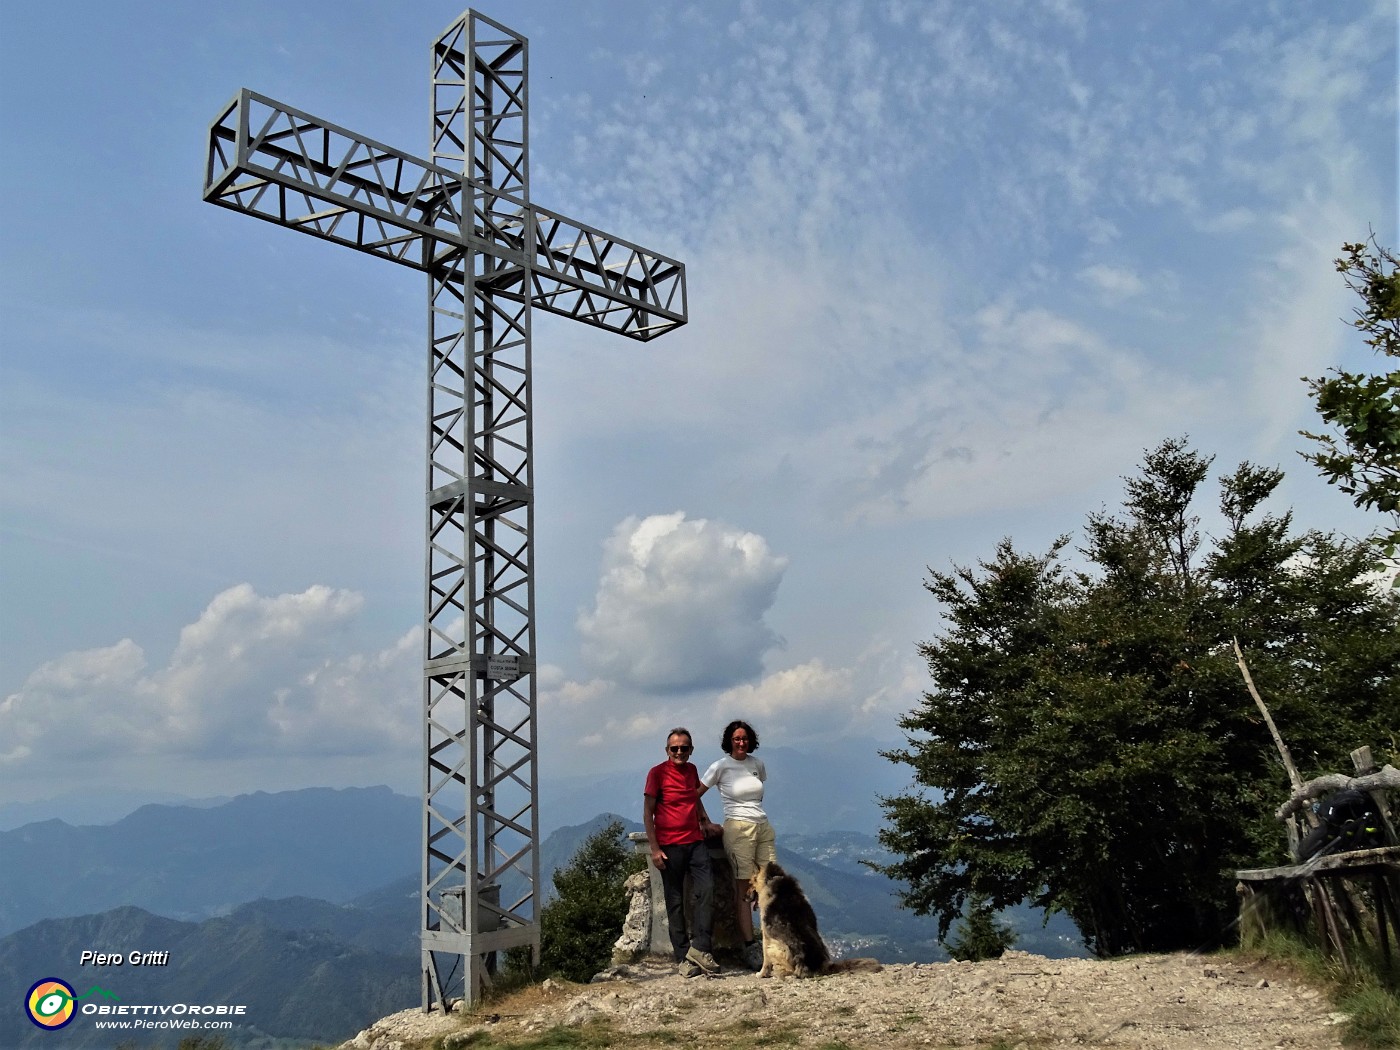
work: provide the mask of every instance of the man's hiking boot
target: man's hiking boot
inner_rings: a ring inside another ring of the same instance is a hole
[[[692,946],[687,951],[684,961],[693,964],[709,976],[717,975],[720,971],[720,967],[710,952],[702,952]]]
[[[701,976],[704,972],[701,968],[688,959],[684,959],[678,965],[677,969],[679,974],[685,978],[691,978]]]

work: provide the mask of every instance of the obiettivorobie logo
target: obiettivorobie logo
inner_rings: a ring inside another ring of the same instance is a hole
[[[56,978],[45,978],[35,983],[27,993],[26,1008],[30,1020],[36,1025],[45,1029],[59,1029],[70,1023],[74,1015],[74,991],[70,985]]]
[[[116,1001],[116,996],[95,985],[82,995],[77,995],[71,985],[61,979],[49,977],[36,982],[26,995],[26,1010],[30,1020],[42,1029],[55,1030],[62,1028],[71,1022],[76,1013],[75,1000],[93,995]]]
[[[233,1028],[233,1021],[229,1018],[246,1016],[246,1006],[241,1004],[122,1004],[116,994],[95,985],[79,995],[69,983],[50,976],[32,985],[25,999],[26,1012],[31,1022],[42,1029],[55,1030],[65,1027],[79,1014],[99,1019],[97,1027],[130,1028]],[[121,1004],[114,1006],[90,1001],[77,1006],[75,1001],[88,998],[108,1000]],[[195,1020],[213,1017],[220,1020]]]

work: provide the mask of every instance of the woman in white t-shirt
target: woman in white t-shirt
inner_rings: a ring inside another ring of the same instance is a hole
[[[748,898],[749,879],[761,864],[776,860],[774,831],[763,808],[764,787],[767,775],[764,763],[752,754],[759,748],[758,734],[746,721],[733,720],[724,729],[721,746],[727,756],[713,763],[700,777],[702,794],[710,787],[718,787],[723,805],[724,848],[734,869],[737,924],[744,940],[744,961],[757,970],[762,964],[761,952],[754,939],[752,905]]]

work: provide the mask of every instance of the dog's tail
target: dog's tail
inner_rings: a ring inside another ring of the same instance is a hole
[[[880,972],[883,967],[878,959],[866,957],[829,961],[825,973],[857,972]]]

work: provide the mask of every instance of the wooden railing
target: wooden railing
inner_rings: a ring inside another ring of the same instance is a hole
[[[1356,964],[1358,952],[1373,952],[1393,974],[1400,960],[1400,848],[1390,801],[1400,786],[1400,771],[1391,766],[1376,770],[1368,747],[1352,753],[1357,776],[1333,774],[1300,785],[1276,814],[1282,820],[1297,822],[1312,813],[1305,807],[1309,800],[1331,791],[1349,789],[1368,792],[1377,807],[1383,846],[1326,853],[1286,866],[1237,871],[1241,942],[1247,945],[1271,929],[1290,928],[1315,939],[1323,951],[1350,969]],[[1300,841],[1293,825],[1290,829],[1290,844]]]

